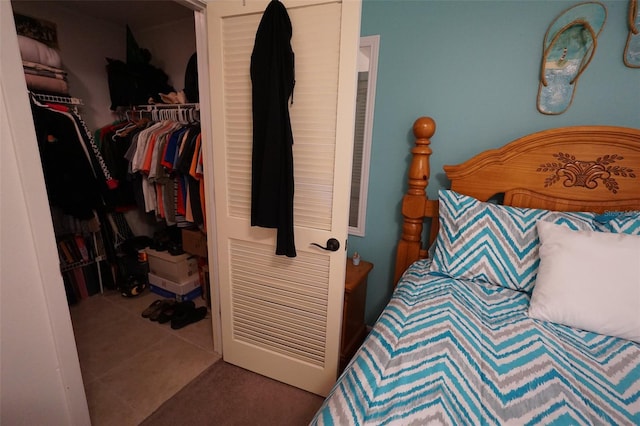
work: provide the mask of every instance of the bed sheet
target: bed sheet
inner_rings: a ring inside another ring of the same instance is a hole
[[[428,261],[418,261],[408,269],[372,331],[338,381],[311,423],[322,425],[446,424],[463,425],[498,424],[640,424],[640,344],[528,318],[529,294],[487,284],[453,279],[428,272]]]

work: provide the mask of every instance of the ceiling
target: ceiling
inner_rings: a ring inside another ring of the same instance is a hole
[[[118,24],[128,24],[132,30],[139,30],[155,26],[161,23],[172,22],[188,18],[193,18],[193,10],[190,9],[170,0],[73,0],[58,0],[58,3],[81,13]]]

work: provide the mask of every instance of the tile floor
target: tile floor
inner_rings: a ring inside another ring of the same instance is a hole
[[[122,426],[137,425],[169,398],[220,358],[213,350],[211,317],[209,313],[205,319],[178,330],[172,330],[169,323],[161,324],[142,317],[140,313],[155,300],[163,297],[147,291],[137,298],[125,298],[115,291],[109,291],[83,300],[70,308],[80,364],[93,426],[114,425]],[[202,306],[205,302],[200,298],[196,298],[196,306]]]

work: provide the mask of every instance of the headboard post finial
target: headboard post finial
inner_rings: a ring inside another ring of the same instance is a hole
[[[413,128],[414,136],[418,139],[430,139],[434,135],[436,128],[436,124],[434,120],[430,117],[423,116],[417,119],[414,123]]]
[[[409,186],[408,194],[425,196],[425,189],[428,183],[430,171],[429,164],[429,157],[432,152],[430,146],[430,138],[434,135],[436,128],[435,121],[429,117],[420,117],[414,122],[413,131],[415,138],[415,147],[411,150],[413,157],[409,172],[408,182]]]
[[[411,150],[413,156],[408,175],[408,189],[402,203],[402,212],[403,218],[402,235],[398,245],[394,283],[397,283],[402,274],[410,264],[424,256],[422,248],[421,237],[423,226],[423,219],[427,205],[426,188],[428,184],[430,171],[429,158],[432,152],[430,146],[430,138],[434,135],[436,128],[435,121],[429,117],[420,117],[414,122],[413,131],[415,138],[415,146]]]

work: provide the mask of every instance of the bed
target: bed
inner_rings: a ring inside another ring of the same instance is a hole
[[[519,138],[498,149],[484,152],[459,165],[444,167],[452,188],[439,192],[438,200],[428,199],[430,140],[436,130],[434,120],[423,116],[414,123],[415,146],[408,176],[408,189],[402,203],[403,227],[397,250],[394,294],[372,330],[311,422],[318,425],[447,424],[640,424],[640,159],[640,129],[605,126],[566,127],[539,132]]]

